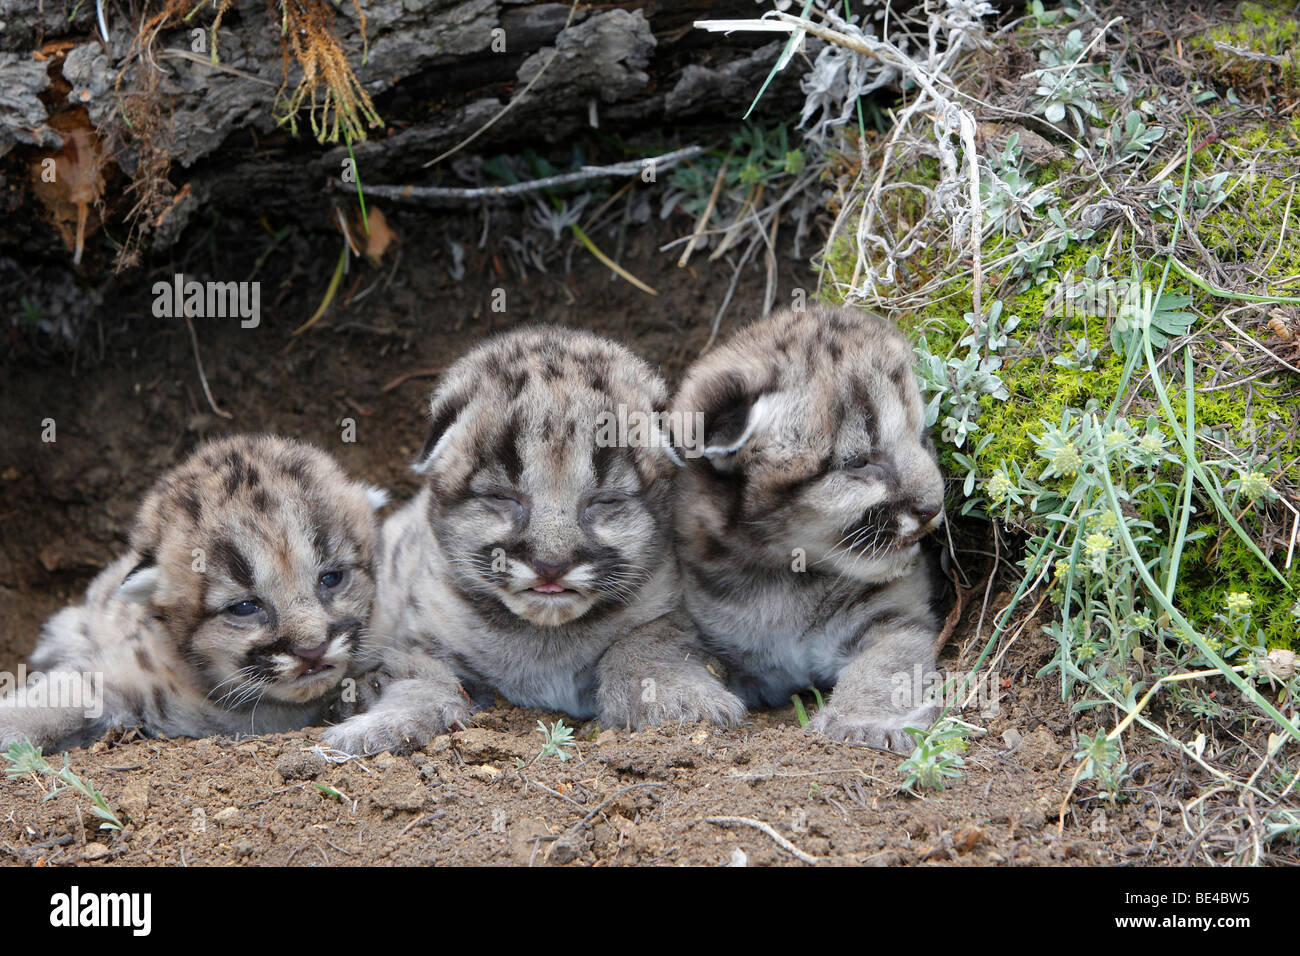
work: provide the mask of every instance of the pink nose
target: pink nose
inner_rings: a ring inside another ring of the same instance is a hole
[[[574,566],[570,563],[557,564],[537,562],[531,565],[536,574],[546,582],[556,582],[568,572]]]
[[[294,656],[308,663],[316,663],[322,660],[325,654],[327,643],[324,642],[313,648],[306,648],[296,647],[291,650]]]

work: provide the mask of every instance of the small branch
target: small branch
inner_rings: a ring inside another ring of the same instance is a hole
[[[717,816],[706,818],[706,822],[724,826],[733,824],[747,826],[758,830],[768,836],[783,849],[800,860],[810,865],[817,865],[818,858],[804,852],[778,833],[768,824],[751,818],[730,816]]]
[[[508,185],[464,188],[446,187],[383,185],[366,185],[362,187],[364,195],[403,201],[425,202],[440,201],[470,202],[483,199],[502,199],[526,195],[560,186],[594,179],[638,175],[648,166],[658,168],[667,167],[702,154],[706,150],[701,146],[692,146],[657,156],[604,166],[585,166],[575,171]],[[353,185],[336,182],[334,187],[352,192]]]
[[[215,414],[226,419],[232,419],[233,415],[221,409],[217,404],[210,390],[203,367],[199,347],[195,330],[189,316],[185,315],[184,317],[192,343],[198,373],[202,389],[210,407]]]
[[[505,106],[489,120],[462,141],[424,164],[424,169],[432,166],[453,155],[471,143],[490,128],[523,99],[559,56],[558,40],[571,24],[578,6],[578,0],[573,0],[566,21],[556,36],[556,45],[551,56],[523,88],[519,90]]]

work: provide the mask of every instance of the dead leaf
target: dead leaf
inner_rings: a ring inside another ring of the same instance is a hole
[[[90,209],[99,199],[104,188],[102,169],[104,160],[96,134],[84,110],[73,110],[52,119],[51,124],[57,128],[63,140],[63,147],[57,151],[43,153],[34,159],[31,168],[33,191],[46,207],[53,223],[74,253],[74,264],[80,264],[86,236],[94,228],[89,226]],[[53,162],[53,183],[49,174],[51,158]]]
[[[387,223],[386,218],[380,209],[372,207],[367,212],[366,221],[369,230],[362,226],[359,208],[354,208],[353,215],[354,223],[353,236],[362,243],[362,252],[371,264],[377,266],[391,245],[402,241]]]
[[[958,829],[954,835],[953,840],[954,846],[958,853],[963,855],[970,852],[984,840],[985,832],[983,828],[973,825],[965,825]]]

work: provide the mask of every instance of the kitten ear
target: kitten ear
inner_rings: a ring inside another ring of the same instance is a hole
[[[378,510],[388,504],[390,500],[389,493],[384,489],[374,485],[367,485],[365,492],[368,503],[373,510]]]
[[[469,402],[469,395],[443,395],[435,391],[430,410],[431,431],[417,460],[412,467],[417,474],[427,474],[438,457],[446,447],[452,435],[457,420]]]
[[[734,376],[725,379],[703,394],[711,394],[694,419],[693,435],[684,436],[690,440],[681,442],[686,449],[686,457],[706,459],[715,470],[726,472],[734,471],[736,455],[757,435],[768,429],[774,422],[778,408],[776,396],[751,391],[742,378]]]
[[[125,601],[148,605],[161,585],[161,573],[152,556],[146,556],[131,570],[118,588],[117,597]]]

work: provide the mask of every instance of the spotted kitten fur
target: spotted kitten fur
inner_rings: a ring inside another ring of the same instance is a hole
[[[702,415],[702,441],[685,450],[688,461],[677,486],[675,533],[683,573],[685,604],[708,649],[724,661],[729,686],[751,707],[780,705],[809,685],[834,691],[811,725],[828,736],[897,749],[912,746],[904,727],[927,727],[937,712],[933,704],[894,695],[913,686],[913,665],[929,669],[939,624],[934,607],[939,582],[919,540],[942,521],[943,483],[926,430],[910,345],[894,327],[880,318],[849,309],[812,308],[803,313],[783,312],[751,325],[691,366],[674,401],[675,421]]]
[[[0,750],[24,738],[48,751],[87,744],[114,727],[137,727],[148,735],[173,737],[286,731],[321,721],[346,675],[354,671],[363,630],[375,592],[371,563],[377,530],[373,511],[385,500],[382,492],[350,479],[326,453],[301,442],[264,435],[228,437],[201,445],[187,460],[161,478],[143,500],[130,535],[131,551],[104,570],[90,585],[84,603],[63,609],[46,623],[29,665],[34,675],[24,687],[0,700]]]
[[[416,747],[469,718],[472,705],[488,705],[497,694],[516,704],[562,711],[579,719],[597,716],[605,726],[640,727],[666,721],[738,722],[744,709],[703,664],[699,653],[688,641],[689,624],[673,615],[679,605],[678,573],[669,545],[671,480],[676,466],[666,435],[653,429],[628,447],[605,447],[599,431],[609,415],[649,416],[666,405],[666,386],[646,364],[622,347],[592,334],[553,328],[537,328],[504,334],[473,349],[448,371],[431,398],[432,431],[415,469],[427,478],[424,490],[383,524],[372,650],[386,685],[372,709],[326,732],[330,744],[353,753]]]

